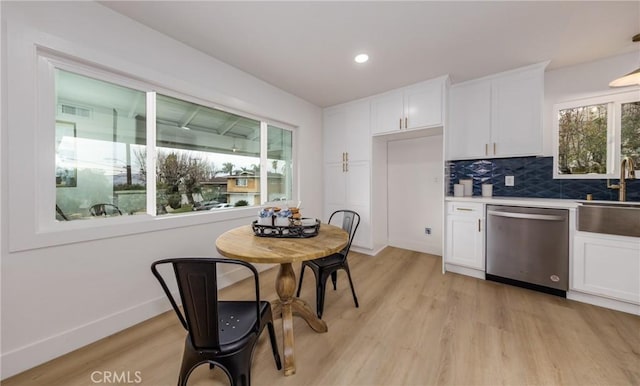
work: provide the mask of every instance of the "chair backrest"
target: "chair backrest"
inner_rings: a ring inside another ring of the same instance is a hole
[[[260,310],[260,301],[258,274],[257,270],[250,264],[239,260],[215,258],[173,258],[156,261],[152,264],[151,270],[160,283],[172,306],[184,328],[188,331],[192,343],[195,348],[204,348],[216,350],[220,350],[220,340],[218,324],[218,292],[217,279],[218,265],[231,264],[244,266],[253,273],[256,299],[256,321],[255,330],[259,330]],[[157,266],[171,263],[175,274],[179,294],[183,307],[182,313]]]
[[[354,211],[345,209],[343,210],[338,210],[332,213],[329,219],[329,224],[332,224],[333,217],[337,215],[342,214],[342,222],[341,227],[349,234],[349,238],[347,246],[343,249],[340,253],[346,258],[360,222],[360,217],[358,213]]]
[[[90,207],[89,211],[92,216],[114,216],[122,215],[121,210],[115,205],[107,203],[99,203],[101,204],[96,204]]]

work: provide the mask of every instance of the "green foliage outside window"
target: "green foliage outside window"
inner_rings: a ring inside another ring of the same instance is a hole
[[[563,174],[576,174],[594,173],[603,174],[607,172],[606,166],[607,146],[607,104],[591,105],[559,110],[559,150],[558,169]]]

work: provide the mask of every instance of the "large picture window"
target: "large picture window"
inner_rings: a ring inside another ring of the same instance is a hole
[[[275,200],[293,200],[293,133],[291,129],[275,126],[261,119],[223,110],[165,93],[136,89],[60,69],[55,69],[56,119],[55,123],[56,169],[56,220],[63,221],[143,214],[162,216],[223,210],[256,205]]]

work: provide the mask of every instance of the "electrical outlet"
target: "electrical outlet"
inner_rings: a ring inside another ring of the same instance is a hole
[[[505,176],[505,186],[514,186],[514,176]]]
[[[431,235],[431,228],[427,227],[425,229],[425,234],[427,235]]]

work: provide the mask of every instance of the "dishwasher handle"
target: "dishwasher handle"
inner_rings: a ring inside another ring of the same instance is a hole
[[[531,219],[537,220],[552,221],[564,221],[564,216],[554,215],[533,214],[529,213],[524,213],[506,212],[489,210],[487,213],[489,215],[512,218]]]

